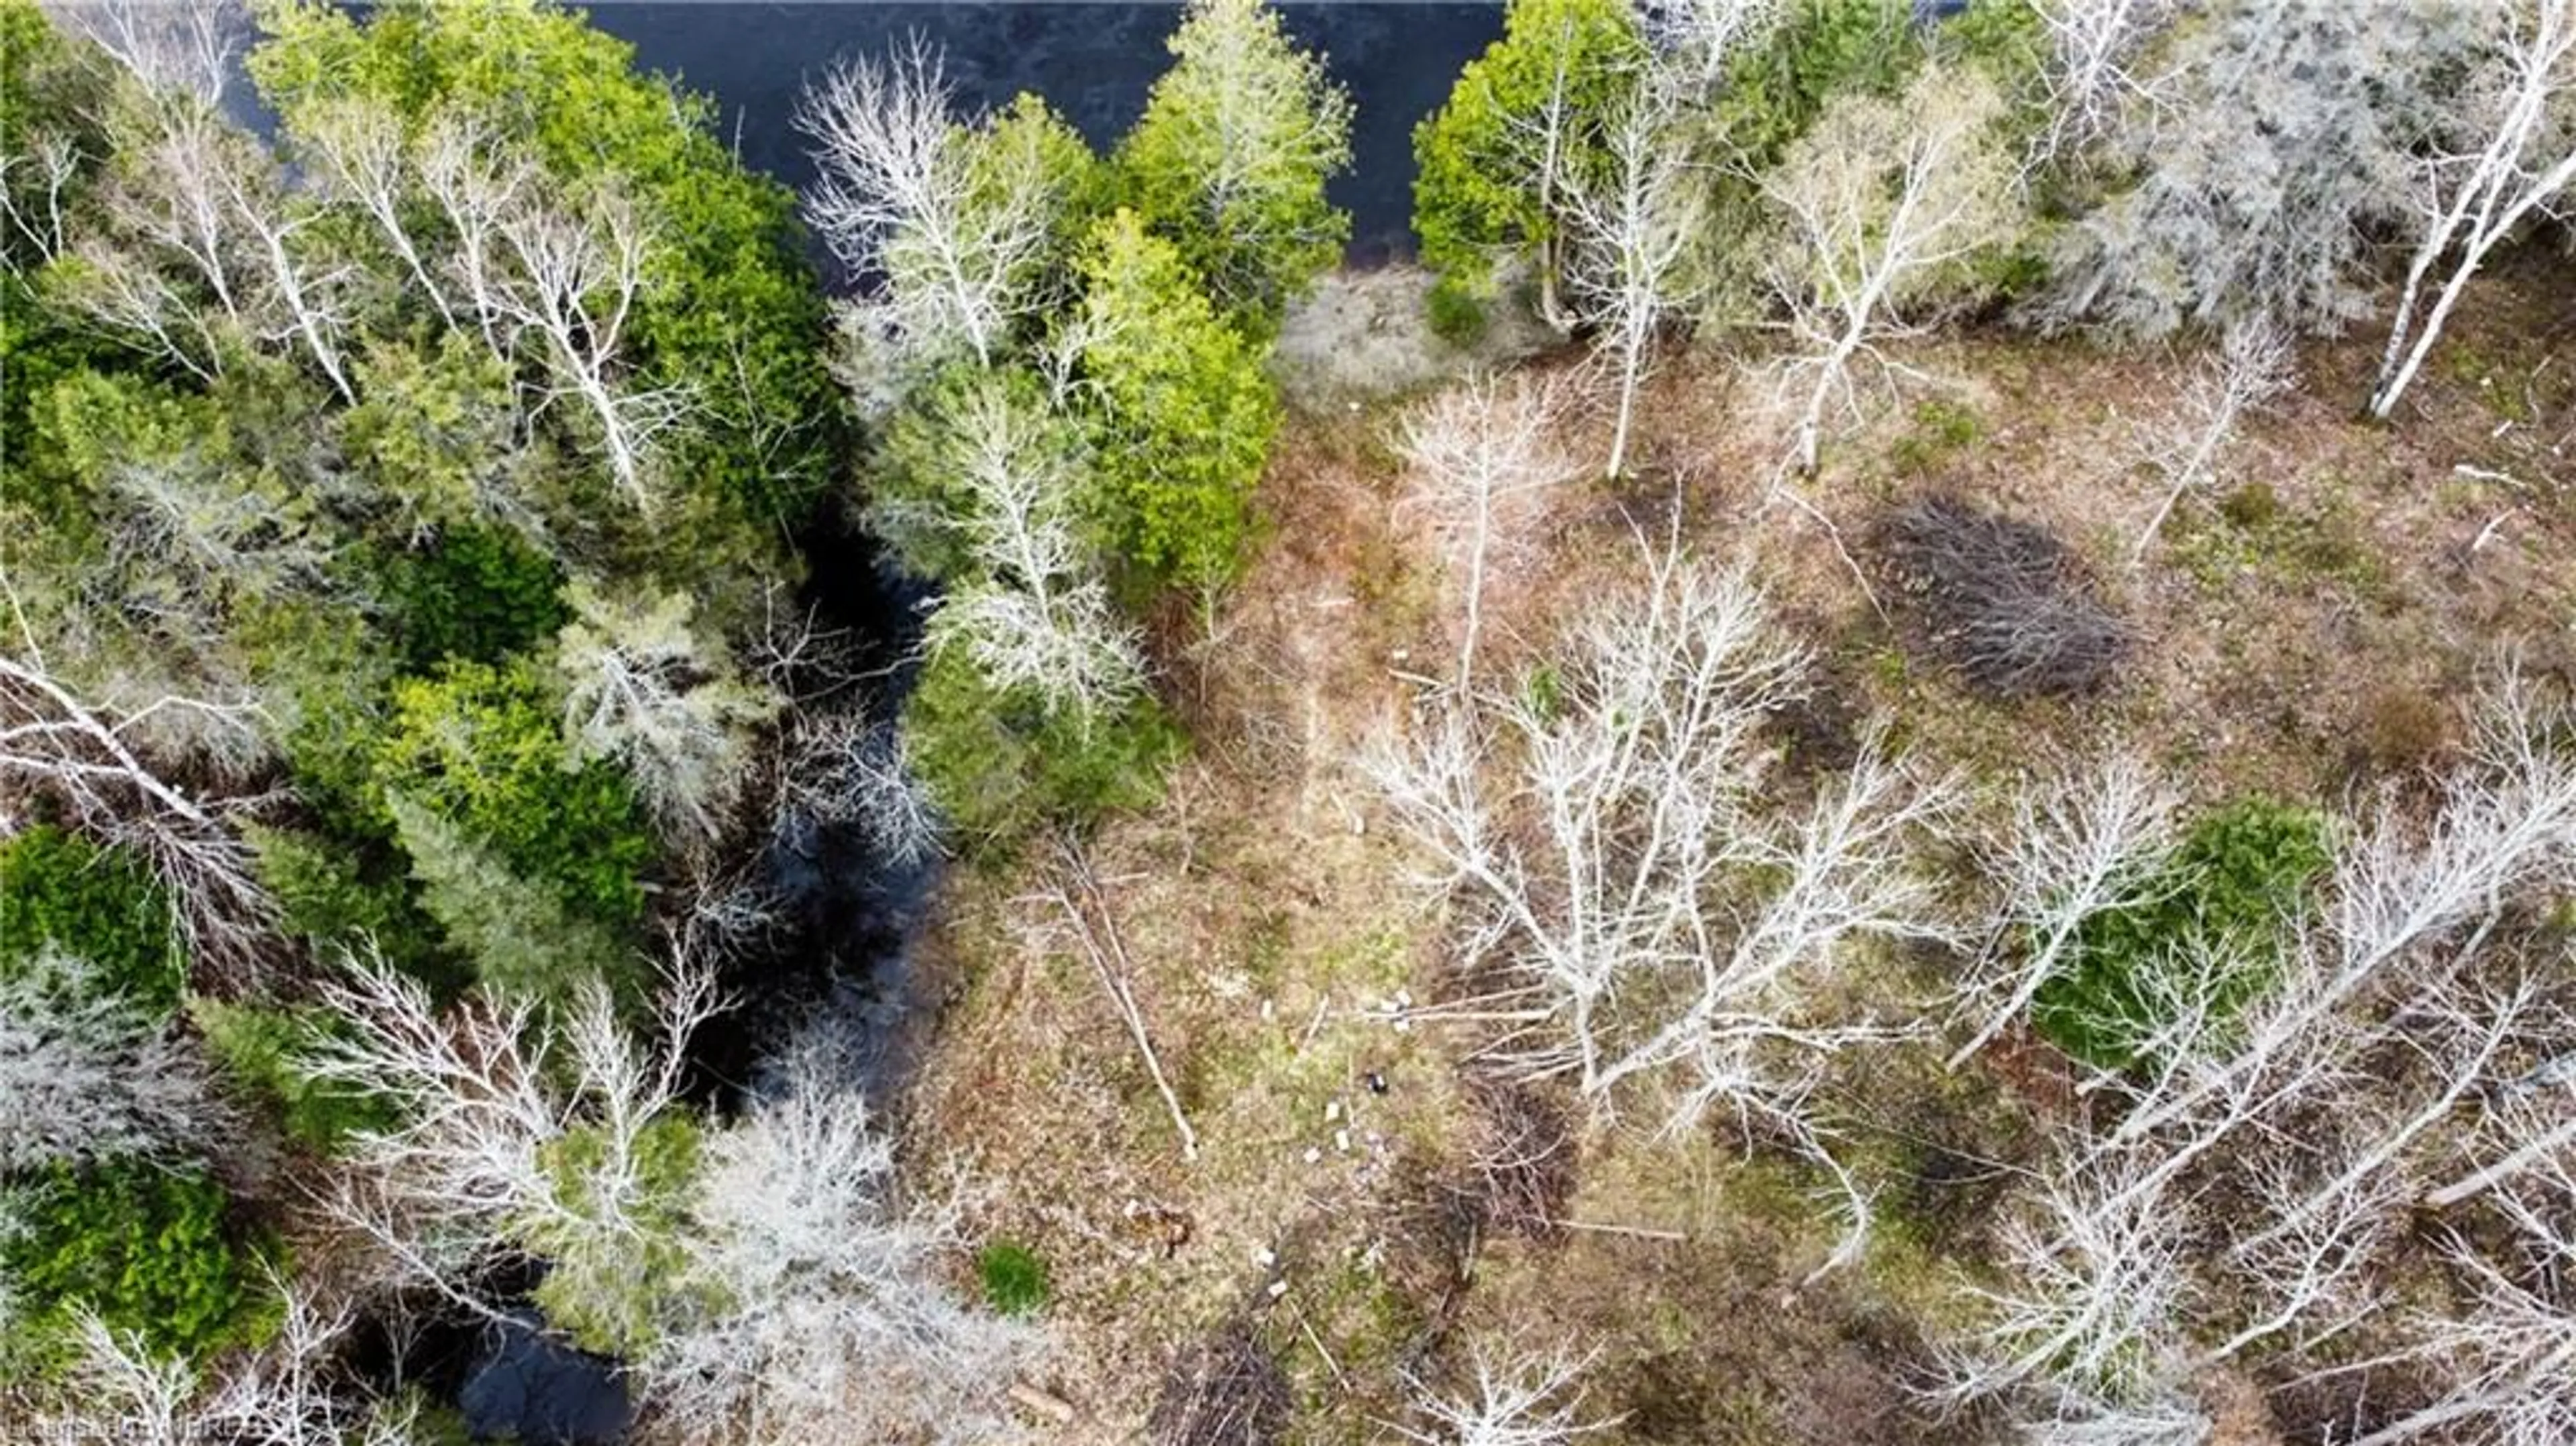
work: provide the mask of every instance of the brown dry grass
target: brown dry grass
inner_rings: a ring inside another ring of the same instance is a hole
[[[1204,642],[1167,630],[1169,689],[1197,744],[1161,807],[1104,826],[1091,849],[1138,977],[1131,982],[1203,1147],[1189,1163],[1091,967],[1043,922],[1036,863],[956,876],[926,949],[950,999],[907,1116],[915,1151],[1011,1184],[978,1207],[976,1228],[1034,1246],[1054,1272],[1052,1388],[1079,1408],[1063,1442],[1134,1441],[1176,1356],[1239,1322],[1285,1363],[1300,1403],[1296,1442],[1379,1440],[1400,1368],[1440,1373],[1461,1332],[1597,1345],[1594,1400],[1630,1420],[1600,1441],[1829,1442],[1969,1441],[1973,1424],[1928,1419],[1906,1402],[1978,1222],[1886,1231],[1866,1270],[1800,1287],[1833,1238],[1800,1178],[1722,1136],[1658,1143],[1591,1131],[1568,1218],[1683,1235],[1675,1241],[1582,1228],[1503,1239],[1439,1203],[1474,1144],[1454,1033],[1392,1027],[1384,1002],[1439,988],[1439,937],[1349,762],[1365,738],[1402,720],[1412,672],[1437,672],[1455,628],[1445,580],[1392,506],[1401,490],[1384,409],[1296,417],[1264,486],[1271,536]],[[2434,758],[2457,738],[2467,686],[2507,648],[2546,672],[2576,674],[2576,393],[2576,300],[2511,275],[2482,287],[2394,429],[2349,419],[2372,358],[2368,339],[2306,348],[2300,394],[2252,423],[2210,496],[2186,499],[2140,570],[2125,560],[2161,485],[2129,460],[2190,360],[2003,335],[1955,337],[1907,353],[1978,435],[1949,447],[1904,405],[1886,406],[1836,444],[1802,495],[1855,548],[1888,503],[1940,487],[2049,528],[2076,550],[2141,635],[2133,660],[2102,696],[2000,707],[1973,699],[1931,661],[1907,656],[1816,518],[1778,501],[1760,378],[1715,357],[1676,361],[1650,384],[1641,476],[1622,486],[1572,484],[1550,499],[1534,563],[1493,578],[1482,672],[1502,678],[1675,524],[1700,548],[1751,556],[1783,616],[1817,651],[1823,700],[1795,735],[1825,753],[1850,717],[1888,713],[1915,754],[1987,781],[2120,737],[2164,761],[2204,801],[2249,790],[2326,800]],[[2017,1116],[2064,1107],[2046,1065],[2005,1050],[1946,1105],[1929,1074],[1891,1069],[1851,1107],[1889,1122],[1884,1178],[1921,1181],[2014,1143]],[[2264,1440],[2261,1403],[2230,1385],[2227,1440]],[[2269,490],[2270,516],[2219,501],[2255,482]]]

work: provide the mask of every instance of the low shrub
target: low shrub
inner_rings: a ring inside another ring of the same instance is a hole
[[[2205,990],[2220,1017],[2231,1017],[2271,985],[2283,933],[2306,906],[2310,889],[2331,861],[2325,819],[2317,812],[2257,797],[2240,800],[2201,818],[2153,876],[2140,881],[2132,904],[2094,914],[2081,923],[2063,968],[2042,986],[2033,1003],[2033,1024],[2042,1035],[2079,1060],[2108,1070],[2138,1062],[2144,1040],[2170,1021],[2174,992]],[[2219,973],[2193,978],[2190,971],[2206,967]]]
[[[1490,321],[1483,301],[1469,288],[1452,277],[1444,276],[1432,288],[1427,297],[1427,320],[1433,335],[1454,346],[1469,347],[1482,337]]]

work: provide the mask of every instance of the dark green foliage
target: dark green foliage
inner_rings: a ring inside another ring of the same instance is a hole
[[[422,906],[410,883],[407,861],[388,833],[329,837],[305,831],[256,829],[251,834],[261,880],[282,907],[281,932],[317,948],[352,947],[370,940],[388,964],[447,993],[461,989],[472,980],[470,966],[444,943],[439,928]],[[368,830],[378,826],[369,814]]]
[[[1033,1316],[1045,1307],[1051,1296],[1051,1279],[1044,1261],[1032,1249],[1015,1241],[997,1240],[985,1246],[977,1256],[977,1268],[987,1303],[1003,1315],[1019,1317]]]
[[[0,1240],[0,1266],[26,1313],[25,1332],[36,1343],[58,1338],[75,1306],[85,1305],[114,1330],[138,1333],[153,1348],[195,1359],[223,1346],[255,1338],[264,1326],[252,1287],[258,1251],[228,1227],[226,1192],[198,1172],[175,1172],[138,1163],[117,1163],[80,1172],[58,1164],[11,1188],[20,1230]]]
[[[1907,0],[1797,0],[1764,44],[1740,54],[1729,65],[1712,116],[1726,144],[1751,174],[1769,170],[1816,121],[1834,96],[1851,92],[1898,95],[1926,54],[1922,36]]]
[[[554,562],[516,533],[492,524],[466,523],[448,527],[427,546],[394,554],[385,566],[384,590],[394,632],[409,668],[426,673],[450,657],[494,664],[551,638],[571,616],[560,595],[561,574]]]
[[[178,950],[167,898],[141,865],[121,851],[105,849],[57,828],[38,824],[0,846],[0,970],[15,970],[42,950],[47,940],[93,966],[100,989],[132,1002],[158,1019],[176,1010],[184,984],[184,962]]]
[[[1483,335],[1489,321],[1484,305],[1470,288],[1445,275],[1435,283],[1427,298],[1428,322],[1435,335],[1457,347],[1471,345]]]
[[[639,917],[644,897],[637,876],[652,856],[651,840],[624,780],[605,763],[574,766],[559,737],[555,702],[534,666],[522,662],[503,669],[475,663],[450,663],[433,678],[403,680],[393,689],[393,713],[376,758],[373,778],[382,796],[399,793],[478,840],[519,876],[554,891],[566,906],[604,923],[623,925]]]
[[[212,1055],[239,1086],[273,1115],[274,1121],[288,1138],[323,1155],[335,1154],[357,1131],[391,1129],[400,1122],[390,1100],[314,1079],[296,1064],[338,1020],[331,1012],[315,1007],[282,1007],[218,1001],[202,997],[191,1001],[190,1014]]]
[[[959,648],[933,655],[904,707],[903,724],[913,765],[953,830],[976,845],[1004,849],[1049,824],[1083,825],[1114,809],[1147,806],[1159,795],[1161,774],[1184,746],[1178,730],[1149,696],[1141,697],[1119,715],[1094,718],[1087,729],[1021,695],[994,692]]]
[[[2033,1004],[2033,1023],[2040,1033],[2080,1060],[2107,1070],[2136,1063],[2138,1041],[2166,1022],[2154,999],[2151,980],[2182,977],[2198,959],[2216,960],[2225,972],[2207,985],[2221,1017],[2234,1014],[2270,986],[2284,929],[2307,906],[2311,888],[2331,861],[2325,821],[2319,813],[2257,797],[2238,801],[2201,818],[2152,878],[2142,881],[2133,904],[2093,915],[2080,925],[2063,968],[2042,987]]]

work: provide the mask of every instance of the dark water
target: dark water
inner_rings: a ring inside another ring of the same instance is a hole
[[[747,164],[797,188],[814,170],[790,121],[802,82],[844,55],[882,54],[914,35],[941,48],[961,103],[970,109],[1001,105],[1023,90],[1041,94],[1097,147],[1105,148],[1136,119],[1151,83],[1170,63],[1164,42],[1177,20],[1179,5],[1054,0],[1050,3],[900,3],[772,4],[732,3],[609,3],[590,6],[592,23],[636,45],[638,65],[673,75],[720,106],[722,129]],[[1353,165],[1330,186],[1332,199],[1353,215],[1352,260],[1367,263],[1410,252],[1411,131],[1444,100],[1462,65],[1501,33],[1501,5],[1447,0],[1391,0],[1387,3],[1301,3],[1279,6],[1296,41],[1326,54],[1330,72],[1354,97]]]

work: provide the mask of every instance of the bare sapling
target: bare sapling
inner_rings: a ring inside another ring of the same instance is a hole
[[[1397,430],[1397,448],[1416,478],[1415,488],[1398,507],[1421,509],[1441,536],[1461,588],[1463,623],[1457,670],[1459,693],[1471,691],[1489,573],[1528,549],[1542,492],[1577,475],[1558,441],[1559,398],[1550,384],[1519,373],[1507,379],[1479,373],[1406,414]]]

